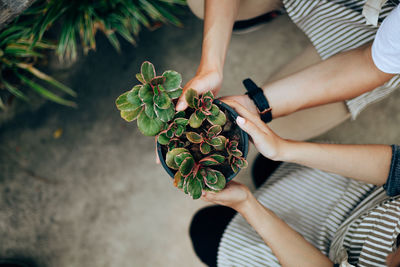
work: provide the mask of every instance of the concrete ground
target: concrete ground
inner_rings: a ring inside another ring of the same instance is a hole
[[[47,103],[35,112],[24,112],[0,128],[0,257],[20,257],[33,260],[40,266],[68,267],[73,266],[97,267],[104,266],[203,266],[193,253],[188,233],[188,228],[192,215],[207,203],[191,200],[172,186],[172,182],[162,167],[154,164],[154,139],[140,135],[135,123],[127,123],[121,119],[114,105],[115,98],[136,83],[134,76],[138,71],[141,61],[149,60],[155,64],[157,70],[173,69],[183,74],[184,81],[188,81],[194,74],[200,57],[202,22],[188,14],[184,21],[184,29],[166,26],[153,32],[142,31],[138,48],[123,43],[121,54],[116,53],[104,38],[99,38],[97,51],[81,59],[67,75],[64,81],[79,92],[78,110]],[[304,35],[294,26],[286,16],[282,16],[256,32],[240,36],[233,36],[226,64],[222,95],[242,93],[241,80],[249,76],[261,82],[304,49],[308,42]],[[354,122],[349,121],[317,139],[360,143],[400,143],[398,132],[400,123],[400,92],[396,92],[388,98],[369,108]],[[248,170],[241,172],[238,180],[252,186]],[[52,136],[57,129],[62,129],[62,135],[57,139]],[[249,157],[250,163],[255,154],[253,148]]]

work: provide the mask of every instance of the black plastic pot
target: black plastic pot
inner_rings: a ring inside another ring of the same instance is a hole
[[[217,99],[213,102],[223,111],[227,111],[228,115],[227,119],[231,121],[239,129],[239,143],[238,148],[242,151],[244,159],[245,158],[247,158],[249,143],[249,141],[248,134],[241,129],[240,128],[240,127],[236,125],[236,119],[238,115],[236,111],[234,110],[229,106],[221,101]],[[169,175],[173,178],[176,171],[176,170],[171,169],[166,165],[165,158],[165,154],[163,154],[161,145],[157,142],[157,152],[162,165]],[[231,181],[239,172],[240,168],[238,172],[234,173],[228,177],[225,178],[227,182]]]

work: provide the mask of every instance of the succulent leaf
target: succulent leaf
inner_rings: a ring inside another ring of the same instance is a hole
[[[143,109],[143,107],[138,107],[137,109],[131,110],[124,110],[120,112],[120,116],[125,120],[129,122],[130,122],[136,119],[142,111]]]
[[[184,180],[180,172],[178,171],[177,171],[174,176],[174,186],[180,189],[182,189],[183,185],[183,182]]]
[[[189,119],[189,125],[193,128],[199,128],[204,120],[204,118],[202,119],[197,116],[196,113],[192,113]]]
[[[153,78],[150,82],[151,85],[154,86],[162,85],[165,81],[165,77],[163,76],[157,76]]]
[[[194,132],[187,132],[186,134],[186,138],[192,143],[199,143],[203,142],[203,137],[200,135]]]
[[[216,146],[220,147],[221,146],[223,145],[223,141],[222,139],[218,137],[215,137],[211,139],[207,142],[211,145],[215,147]]]
[[[162,121],[164,122],[168,122],[173,119],[175,113],[174,106],[172,105],[170,105],[170,107],[166,109],[161,109],[157,107],[159,106],[154,105],[154,109],[156,113],[158,118]]]
[[[201,197],[202,193],[202,184],[200,180],[195,177],[191,177],[188,181],[188,183],[187,190],[190,196],[194,199],[198,199]]]
[[[176,148],[167,152],[165,161],[166,161],[167,166],[172,169],[178,170],[180,166],[176,165],[175,158],[178,154],[185,152],[190,152],[185,148]]]
[[[217,105],[213,104],[210,110],[211,115],[216,116],[219,114],[220,110]]]
[[[207,119],[211,124],[216,125],[221,125],[221,126],[225,124],[226,122],[226,117],[225,115],[221,110],[217,116],[212,116],[212,115],[207,117]]]
[[[217,178],[217,182],[214,184],[206,184],[208,187],[215,191],[219,191],[223,189],[224,188],[226,184],[226,180],[223,174],[220,172],[216,170],[208,169],[207,172],[214,172]]]
[[[198,97],[197,93],[194,89],[190,88],[190,89],[186,91],[185,96],[186,101],[189,106],[189,107],[194,108],[195,108],[194,99]]]
[[[205,166],[212,166],[217,165],[220,163],[215,159],[210,157],[206,157],[202,159],[198,162],[202,165]]]
[[[195,164],[193,157],[186,157],[182,162],[179,167],[179,170],[183,176],[188,176],[192,171]]]
[[[143,77],[141,73],[137,73],[136,76],[137,79],[143,84],[147,83],[146,82]]]
[[[203,95],[203,99],[204,97],[211,98],[211,101],[214,100],[214,94],[210,91],[205,92]]]
[[[189,157],[193,158],[191,154],[188,152],[183,152],[176,155],[174,159],[177,166],[180,166],[184,160],[188,157]]]
[[[165,78],[164,86],[165,90],[169,92],[177,89],[180,88],[182,80],[182,76],[178,72],[170,70],[169,71],[165,71],[162,76],[166,77]]]
[[[141,112],[139,116],[138,117],[137,124],[139,129],[144,135],[149,136],[154,136],[158,134],[163,128],[164,127],[164,123],[160,120],[157,118],[152,118],[154,119],[149,118],[146,114],[146,112]]]
[[[159,144],[160,143],[162,145],[167,145],[170,141],[170,136],[169,138],[166,134],[167,131],[162,131],[158,136],[157,140]]]
[[[178,88],[178,89],[172,91],[168,91],[167,93],[171,99],[175,99],[179,98],[182,94],[183,91],[182,88]]]
[[[208,129],[207,134],[208,138],[212,138],[217,136],[221,133],[222,129],[223,128],[219,125],[214,125],[212,126]]]
[[[231,166],[232,171],[235,173],[237,173],[239,170],[239,168],[237,164],[236,163],[232,163]]]
[[[176,111],[174,118],[185,118],[185,111],[178,111],[177,113]]]
[[[248,164],[248,162],[243,158],[239,157],[238,159],[237,157],[236,163],[239,168],[247,168]]]
[[[187,125],[189,122],[189,120],[185,118],[177,118],[173,121],[178,125],[184,126],[188,126]]]
[[[206,185],[211,184],[216,184],[216,183],[218,180],[218,178],[215,172],[213,171],[208,171],[207,170],[205,179]]]
[[[197,117],[203,120],[207,117],[206,116],[201,110],[196,110],[195,113]]]
[[[209,156],[211,158],[215,160],[219,163],[221,164],[225,161],[225,157],[223,155],[217,154],[213,154]]]
[[[202,105],[205,110],[208,111],[212,108],[212,103],[213,99],[209,97],[203,97],[203,100],[202,98],[203,105]]]
[[[141,87],[141,85],[137,85],[130,90],[120,95],[116,100],[116,105],[119,110],[134,110],[138,108],[138,107],[142,105],[142,101],[141,100],[138,96],[138,92]]]
[[[184,133],[185,129],[185,127],[181,125],[178,125],[176,130],[175,133],[176,136],[179,137]]]
[[[221,139],[222,144],[221,145],[217,145],[213,147],[217,150],[223,150],[225,149],[226,137],[225,137],[221,135],[217,137],[220,139]]]
[[[211,149],[211,146],[205,142],[204,142],[200,144],[200,150],[202,154],[206,154],[210,153]]]
[[[142,75],[144,80],[148,83],[150,83],[152,79],[156,76],[155,71],[154,65],[148,61],[146,61],[142,63],[141,68],[141,73]]]
[[[153,97],[154,93],[150,85],[148,84],[144,84],[139,90],[139,94],[138,94],[143,103],[144,103],[147,105],[152,105],[153,103]]]
[[[145,112],[148,117],[152,119],[153,119],[157,118],[157,114],[155,113],[154,106],[152,105],[147,104],[146,106],[145,104]]]
[[[154,95],[153,100],[155,105],[156,105],[161,109],[165,109],[169,108],[172,103],[171,99],[170,98],[166,92],[164,92],[160,91],[158,95]]]

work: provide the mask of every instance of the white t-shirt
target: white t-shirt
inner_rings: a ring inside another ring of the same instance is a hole
[[[400,5],[398,5],[384,20],[378,30],[374,41],[372,47],[372,57],[375,64],[377,68],[386,73],[396,74],[400,74]]]

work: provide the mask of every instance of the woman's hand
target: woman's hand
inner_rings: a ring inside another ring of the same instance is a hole
[[[236,121],[239,127],[248,133],[251,137],[254,144],[258,151],[266,157],[273,160],[280,160],[283,152],[283,148],[287,141],[283,139],[274,133],[259,117],[258,113],[254,113],[245,108],[243,105],[233,100],[225,99],[224,102],[236,110],[236,112],[240,115]]]
[[[176,108],[177,111],[181,111],[185,110],[188,106],[185,99],[185,93],[188,89],[192,88],[197,91],[199,95],[211,90],[215,96],[221,88],[223,76],[221,72],[216,70],[208,70],[206,71],[199,71],[194,78],[193,78],[187,83],[183,89],[183,92],[177,103]]]
[[[229,207],[239,212],[243,209],[245,205],[252,195],[249,189],[244,185],[234,181],[230,181],[223,190],[217,193],[210,191],[203,191],[202,200]]]

